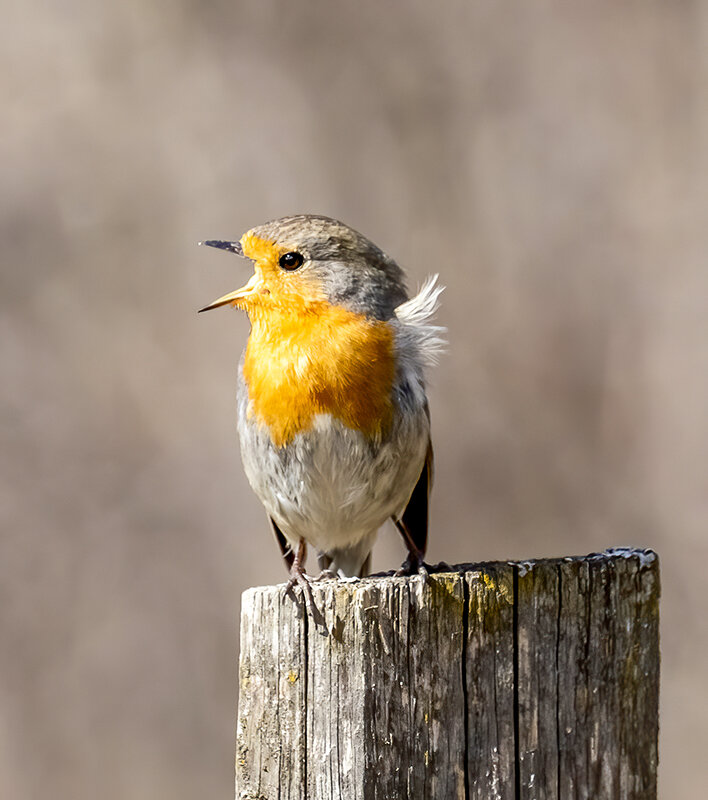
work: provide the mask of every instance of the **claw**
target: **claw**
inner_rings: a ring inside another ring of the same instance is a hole
[[[305,541],[301,539],[290,569],[290,577],[285,590],[285,594],[294,594],[293,590],[296,585],[302,590],[307,610],[313,619],[316,626],[322,626],[326,629],[326,624],[323,616],[316,606],[313,597],[311,585],[313,579],[308,576],[305,571],[304,566],[306,555],[306,546]]]

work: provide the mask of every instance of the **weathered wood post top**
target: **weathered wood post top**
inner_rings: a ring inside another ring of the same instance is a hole
[[[237,797],[243,800],[367,800],[371,799],[492,800],[655,800],[656,794],[659,664],[658,620],[659,564],[654,552],[643,550],[617,549],[584,557],[461,566],[423,578],[374,577],[355,581],[325,581],[313,585],[313,597],[325,623],[316,624],[299,596],[285,595],[284,586],[253,588],[244,593],[241,622],[240,692],[236,760]]]

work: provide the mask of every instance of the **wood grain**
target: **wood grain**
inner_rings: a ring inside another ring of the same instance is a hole
[[[236,763],[237,797],[243,800],[398,800],[402,798],[480,800],[651,800],[656,797],[659,656],[658,641],[659,566],[657,557],[649,551],[616,550],[588,557],[462,566],[426,578],[373,577],[358,581],[328,581],[313,585],[313,597],[325,623],[318,624],[304,612],[301,595],[285,596],[283,586],[254,588],[244,594],[242,606],[240,684]]]

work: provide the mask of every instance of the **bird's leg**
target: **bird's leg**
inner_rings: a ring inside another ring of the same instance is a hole
[[[318,582],[324,580],[338,579],[337,573],[330,568],[332,563],[332,558],[323,552],[318,552],[318,561],[321,571],[313,580],[313,582]]]
[[[305,540],[301,538],[290,567],[290,577],[286,589],[286,594],[297,584],[304,588],[305,585],[309,586],[309,578],[306,573],[304,567],[306,556],[306,545]]]
[[[306,556],[306,545],[305,540],[301,538],[299,543],[292,563],[290,569],[290,578],[286,586],[285,594],[289,594],[296,584],[302,589],[307,609],[313,618],[316,624],[320,623],[324,624],[324,619],[316,607],[312,593],[311,582],[312,579],[306,574],[304,567]]]
[[[424,553],[418,548],[405,525],[399,520],[394,520],[395,525],[401,534],[405,542],[408,549],[408,553],[406,558],[399,569],[393,574],[398,577],[405,576],[410,576],[417,574],[427,577],[429,572],[423,559]]]

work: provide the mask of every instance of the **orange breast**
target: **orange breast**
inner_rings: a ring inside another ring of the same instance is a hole
[[[265,313],[252,316],[252,329],[245,354],[244,373],[249,393],[249,413],[268,428],[275,445],[280,446],[288,443],[297,433],[311,429],[316,414],[328,413],[349,427],[363,432],[367,437],[376,438],[384,434],[391,423],[392,413],[391,392],[395,373],[393,331],[387,322],[371,320],[347,310],[323,302],[296,309],[272,309]]]

